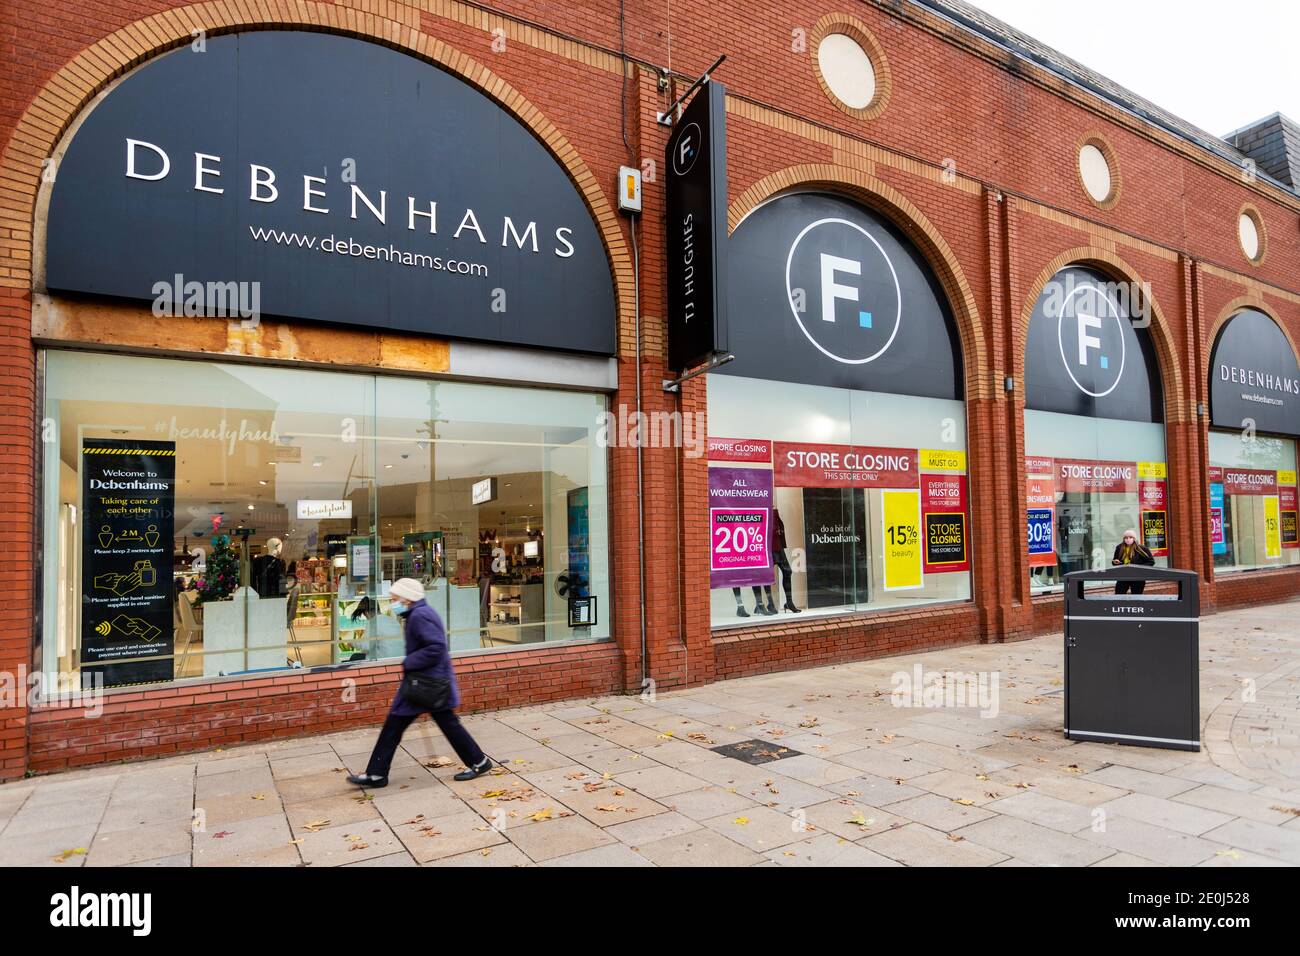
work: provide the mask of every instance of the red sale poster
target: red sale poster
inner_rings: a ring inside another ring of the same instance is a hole
[[[967,522],[966,477],[962,475],[936,475],[926,474],[921,477],[921,506],[925,545],[923,552],[923,569],[925,573],[936,573],[966,571],[970,568]]]
[[[1279,495],[1281,530],[1281,544],[1283,548],[1292,549],[1300,548],[1300,531],[1297,527],[1300,509],[1297,505],[1298,496],[1296,485],[1279,485],[1278,491]]]
[[[780,487],[823,488],[874,488],[914,489],[919,487],[917,450],[858,446],[775,442],[774,464],[775,484]]]
[[[1143,539],[1146,546],[1154,557],[1167,557],[1169,553],[1168,540],[1168,516],[1166,490],[1166,482],[1162,480],[1141,480],[1138,484]]]
[[[737,439],[712,437],[708,437],[708,460],[715,461],[750,462],[767,463],[771,461],[771,441],[766,439]]]
[[[1054,479],[1050,477],[1028,477],[1027,482],[1028,555],[1030,567],[1050,567],[1056,565],[1056,554],[1054,538],[1055,530],[1055,504],[1056,500]]]
[[[1055,459],[1058,488],[1068,493],[1084,492],[1103,493],[1131,492],[1137,490],[1137,462],[1079,460],[1071,459]]]

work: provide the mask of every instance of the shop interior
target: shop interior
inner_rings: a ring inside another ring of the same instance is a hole
[[[146,400],[158,386],[87,390],[74,382],[84,354],[51,353],[49,410],[59,425],[58,479],[46,487],[58,497],[46,531],[59,537],[61,560],[52,566],[54,628],[57,669],[64,674],[77,671],[81,576],[79,447],[84,438],[136,438],[176,442],[173,579],[174,678],[222,675],[397,657],[403,653],[402,627],[388,605],[388,587],[400,577],[417,577],[446,625],[452,650],[503,648],[608,634],[602,620],[571,627],[568,599],[606,589],[602,540],[594,556],[587,528],[603,526],[604,458],[592,454],[589,428],[577,425],[547,426],[527,422],[529,410],[545,419],[547,401],[526,390],[162,360],[114,358],[116,376],[183,371],[198,388],[189,403]],[[595,396],[561,395],[556,402],[578,409],[574,417],[594,428],[604,401]],[[236,585],[224,593],[213,589],[213,568],[237,567]],[[518,409],[525,424],[501,424],[481,419]],[[411,414],[387,416],[372,413],[380,405]],[[102,393],[136,400],[101,401]]]

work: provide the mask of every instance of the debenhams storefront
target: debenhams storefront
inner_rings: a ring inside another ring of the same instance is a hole
[[[1059,256],[1024,302],[1014,367],[994,375],[968,283],[926,216],[892,188],[850,170],[795,166],[728,193],[723,91],[707,85],[671,133],[642,121],[645,153],[671,147],[635,232],[612,210],[613,167],[625,159],[615,109],[593,134],[604,177],[520,94],[448,46],[428,59],[368,40],[324,32],[251,29],[210,37],[143,61],[87,103],[60,138],[34,205],[31,274],[37,441],[33,654],[42,695],[17,721],[22,756],[0,749],[0,776],[363,724],[381,718],[398,677],[403,637],[387,598],[392,581],[416,577],[446,624],[469,710],[640,690],[647,675],[663,686],[1056,628],[1064,573],[1105,566],[1125,529],[1136,528],[1158,563],[1202,568],[1206,579],[1295,588],[1300,369],[1275,316],[1233,304],[1209,336],[1208,414],[1189,428],[1167,341],[1131,313],[1103,256]],[[674,292],[679,265],[715,298],[713,340],[680,364]],[[676,222],[671,176],[708,178],[707,215]],[[668,436],[609,429],[639,405],[669,418]],[[723,346],[732,360],[665,393],[660,384]],[[760,134],[737,121],[732,166],[747,164]],[[87,721],[79,690],[100,686],[105,720]]]
[[[153,58],[111,86],[67,133],[38,210],[35,315],[43,438],[38,483],[40,530],[38,668],[48,698],[94,683],[116,694],[212,682],[232,724],[248,723],[228,685],[279,676],[336,675],[319,707],[340,702],[336,666],[390,660],[402,655],[401,625],[388,608],[388,587],[400,577],[416,577],[447,624],[453,651],[495,652],[601,644],[611,635],[608,454],[595,438],[617,378],[615,351],[619,309],[609,251],[618,227],[601,229],[574,176],[517,117],[455,74],[375,43],[323,33],[267,30],[224,35]],[[273,729],[330,721],[307,699],[294,714],[269,714]],[[617,684],[605,656],[583,657],[601,690]],[[347,667],[363,684],[393,675]],[[178,725],[155,734],[162,742],[193,729]]]

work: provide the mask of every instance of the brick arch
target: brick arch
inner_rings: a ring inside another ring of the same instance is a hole
[[[1015,332],[1015,372],[1018,381],[1024,382],[1026,348],[1030,321],[1037,301],[1048,281],[1062,269],[1071,266],[1092,267],[1114,280],[1142,284],[1141,276],[1130,264],[1112,252],[1099,246],[1090,245],[1073,248],[1059,254],[1047,264],[1027,291]],[[1164,401],[1164,422],[1166,426],[1193,420],[1185,381],[1165,316],[1154,294],[1150,292],[1146,295],[1152,316],[1149,333],[1156,352]],[[1019,395],[1023,401],[1023,389]]]
[[[240,4],[233,0],[209,0],[138,20],[90,45],[49,79],[19,120],[0,158],[0,175],[17,194],[6,205],[12,236],[0,249],[0,285],[31,290],[33,231],[45,160],[53,155],[65,136],[94,100],[115,80],[154,57],[192,42],[194,30],[213,36],[256,29],[307,29],[330,32],[377,43],[419,58],[464,80],[501,106],[532,132],[564,169],[586,203],[602,239],[614,282],[621,341],[633,321],[634,285],[632,258],[614,210],[578,151],[526,97],[479,62],[407,22],[330,3],[301,0],[293,5]],[[396,17],[414,12],[401,4],[388,4]]]
[[[1211,371],[1212,351],[1218,335],[1230,319],[1243,309],[1250,308],[1261,312],[1268,316],[1280,330],[1287,340],[1298,362],[1300,362],[1300,351],[1292,334],[1276,311],[1269,306],[1261,296],[1252,293],[1235,298],[1225,305],[1211,326],[1205,346],[1206,356],[1206,366],[1201,370],[1204,379],[1208,382]]]
[[[988,370],[989,366],[988,349],[974,296],[955,253],[920,209],[894,188],[860,170],[833,164],[806,164],[789,167],[760,179],[738,195],[728,208],[728,231],[732,233],[744,217],[767,199],[788,191],[820,189],[850,198],[881,214],[901,230],[919,249],[943,287],[956,320],[962,350],[967,400],[998,398],[1001,394]]]

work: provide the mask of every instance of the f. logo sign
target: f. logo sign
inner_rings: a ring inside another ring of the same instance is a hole
[[[1071,289],[1062,302],[1058,319],[1058,339],[1062,361],[1072,381],[1085,394],[1098,398],[1108,395],[1118,386],[1123,373],[1126,356],[1124,320],[1115,302],[1097,284],[1083,283]]]
[[[677,175],[684,176],[691,170],[701,152],[702,134],[698,124],[692,122],[683,127],[679,136],[673,152],[673,167]]]
[[[901,324],[901,291],[895,268],[879,242],[862,226],[843,218],[824,218],[807,225],[794,240],[787,257],[786,278],[788,302],[797,324],[812,344],[827,357],[845,364],[866,364],[882,355],[892,345]]]

